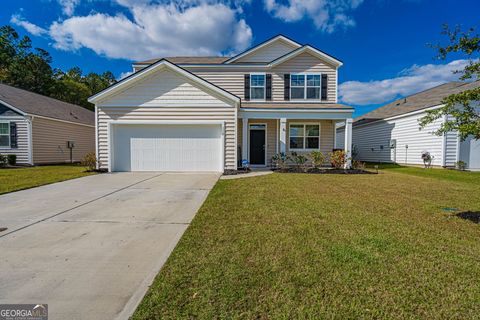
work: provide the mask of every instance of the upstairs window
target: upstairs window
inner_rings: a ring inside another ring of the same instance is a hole
[[[253,100],[265,100],[265,74],[251,74],[250,77],[250,99]]]
[[[0,148],[9,148],[10,146],[10,126],[9,122],[0,122]]]
[[[290,98],[293,100],[319,100],[321,91],[321,74],[292,74],[290,78]]]

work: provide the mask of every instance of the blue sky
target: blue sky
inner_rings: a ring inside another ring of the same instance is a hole
[[[308,43],[342,60],[345,65],[339,70],[340,98],[342,102],[356,107],[357,116],[393,99],[413,93],[456,78],[451,71],[462,68],[466,62],[462,56],[453,56],[445,61],[435,60],[435,51],[426,44],[447,41],[440,35],[442,23],[466,27],[479,26],[480,1],[476,0],[316,0],[184,0],[180,1],[124,0],[3,0],[0,21],[2,25],[11,24],[21,33],[31,37],[34,45],[48,50],[53,58],[53,66],[65,69],[78,65],[85,72],[93,71],[100,73],[109,69],[118,77],[131,70],[131,61],[171,55],[213,55],[232,54],[280,33],[288,36],[302,43]]]

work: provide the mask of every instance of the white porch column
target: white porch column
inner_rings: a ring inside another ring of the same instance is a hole
[[[280,120],[280,124],[279,128],[280,132],[279,136],[280,138],[280,153],[285,153],[286,151],[286,118],[281,118]]]
[[[248,159],[248,118],[244,117],[243,119],[242,117],[242,161]]]
[[[351,168],[352,147],[352,125],[353,119],[349,118],[345,120],[345,136],[344,149],[346,154],[347,160],[345,167],[347,169]]]

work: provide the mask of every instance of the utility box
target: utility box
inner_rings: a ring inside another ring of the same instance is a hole
[[[395,149],[396,147],[396,139],[391,139],[389,145],[391,149]]]

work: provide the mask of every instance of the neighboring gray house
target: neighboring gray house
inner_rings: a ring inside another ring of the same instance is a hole
[[[13,154],[17,155],[17,164],[28,165],[62,163],[73,161],[81,161],[85,154],[95,150],[95,122],[94,113],[82,107],[3,84],[0,84],[0,154],[4,155]],[[74,146],[71,154],[67,145],[68,141],[72,141]]]
[[[394,162],[402,164],[419,165],[424,164],[420,154],[427,150],[434,158],[432,165],[446,167],[454,167],[457,161],[465,161],[469,170],[480,170],[480,140],[476,140],[471,137],[461,142],[456,132],[450,132],[442,136],[438,136],[431,133],[437,130],[445,118],[438,120],[421,130],[418,121],[426,114],[426,110],[436,109],[442,106],[442,99],[451,94],[461,92],[465,90],[480,87],[480,80],[471,83],[459,82],[450,82],[412,95],[395,101],[354,119],[353,128],[353,149],[357,159],[362,161],[377,162]],[[336,146],[342,149],[344,130],[342,126],[337,126],[337,135]]]
[[[135,73],[92,97],[88,100],[96,105],[97,131],[97,153],[101,168],[113,171],[234,171],[245,159],[252,166],[269,167],[274,154],[282,152],[310,152],[317,149],[327,153],[333,150],[335,137],[335,123],[342,120],[351,128],[353,108],[337,103],[338,70],[342,65],[341,61],[309,45],[305,45],[281,35],[264,42],[234,57],[176,57],[150,60],[133,64]],[[350,152],[351,129],[347,134],[346,152]]]

